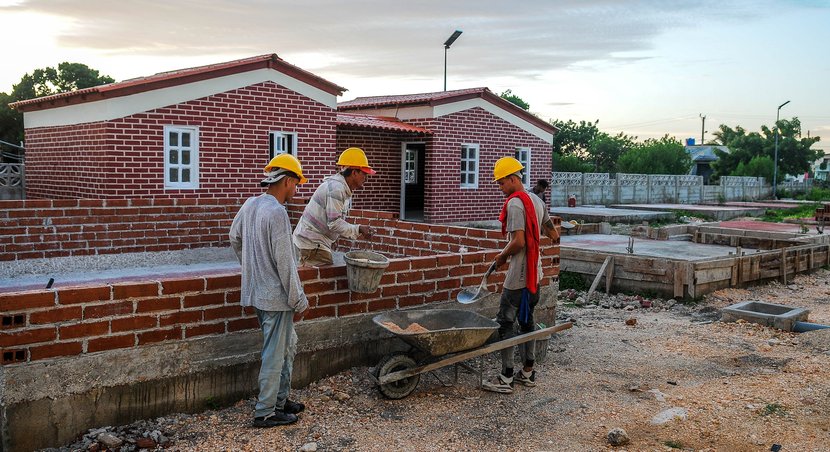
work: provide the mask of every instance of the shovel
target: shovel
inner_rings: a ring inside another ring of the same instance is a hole
[[[464,288],[457,296],[457,301],[462,304],[468,304],[476,302],[485,297],[490,293],[485,288],[487,279],[492,272],[496,269],[495,261],[485,274],[479,286],[472,288]]]

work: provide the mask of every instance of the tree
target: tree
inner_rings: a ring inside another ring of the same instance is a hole
[[[726,125],[721,125],[714,135],[718,143],[729,147],[730,153],[719,151],[715,152],[719,159],[713,165],[715,176],[734,175],[739,165],[743,163],[745,172],[748,165],[753,158],[767,156],[774,164],[775,146],[775,130],[765,126],[761,126],[761,132],[748,132],[739,126],[734,129]],[[813,162],[824,155],[822,150],[810,148],[815,143],[820,141],[820,137],[801,137],[801,125],[799,119],[795,117],[789,120],[783,119],[777,123],[779,130],[778,171],[780,176],[787,174],[801,174],[809,170]]]
[[[748,163],[740,162],[731,175],[738,176],[760,177],[764,177],[768,183],[772,184],[774,169],[774,163],[772,158],[765,156],[754,156]]]
[[[633,139],[621,133],[615,136],[611,136],[605,133],[600,133],[590,142],[588,150],[589,160],[593,164],[595,172],[606,172],[611,173],[619,171],[618,166],[619,159],[627,152],[635,146]]]
[[[559,130],[554,136],[552,144],[554,153],[557,153],[562,156],[572,154],[582,157],[586,157],[591,143],[600,133],[597,125],[599,121],[591,122],[581,121],[577,124],[572,120],[565,121],[559,120],[552,120],[551,124]]]
[[[641,143],[636,144],[621,156],[617,167],[619,172],[642,174],[672,174],[676,175],[687,174],[692,164],[691,159],[681,142],[674,138],[666,135],[659,139],[648,139]]]
[[[553,171],[558,172],[593,172],[593,165],[580,159],[577,155],[571,154],[563,156],[553,152]]]
[[[22,113],[12,109],[7,105],[10,103],[75,90],[91,87],[114,82],[114,78],[104,75],[100,75],[98,70],[92,69],[83,64],[63,62],[56,68],[49,67],[35,70],[30,74],[25,74],[18,83],[14,85],[10,94],[0,93],[0,140],[10,142],[15,144],[23,140],[23,124]]]
[[[512,92],[509,88],[500,94],[500,97],[516,105],[526,111],[530,110],[529,109],[529,104],[522,99],[518,96],[512,93]]]

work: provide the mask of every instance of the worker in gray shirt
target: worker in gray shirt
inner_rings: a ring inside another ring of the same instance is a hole
[[[268,187],[264,194],[247,199],[234,219],[230,231],[230,242],[241,264],[241,306],[254,306],[263,334],[258,399],[256,403],[253,426],[258,427],[270,427],[294,423],[305,408],[303,404],[288,399],[294,360],[297,348],[297,338],[293,323],[300,320],[308,304],[298,273],[293,250],[291,224],[284,204],[295,194],[297,185],[308,181],[303,175],[300,162],[291,154],[282,154],[272,159],[266,167],[261,186]]]

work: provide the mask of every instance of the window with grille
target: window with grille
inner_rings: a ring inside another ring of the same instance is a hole
[[[478,188],[478,173],[479,151],[479,145],[475,144],[462,144],[461,149],[461,188]]]
[[[269,132],[269,159],[281,154],[287,153],[296,156],[297,134],[293,132]]]
[[[411,149],[407,148],[405,151],[404,172],[404,182],[407,184],[418,184],[417,176],[417,172],[418,152],[416,149]]]
[[[199,188],[199,164],[198,127],[186,127],[166,126],[164,130],[165,134],[164,143],[164,156],[165,160],[164,171],[165,188],[185,189],[192,188]]]
[[[531,157],[530,159],[531,152],[530,148],[524,147],[516,148],[515,157],[525,168],[522,173],[522,181],[527,188],[530,184],[530,169]]]

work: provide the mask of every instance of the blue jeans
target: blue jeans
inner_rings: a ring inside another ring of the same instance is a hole
[[[519,333],[524,334],[535,330],[533,315],[534,309],[539,300],[539,290],[534,294],[527,292],[529,311],[526,318],[521,318],[520,313],[523,293],[526,289],[513,290],[509,289],[503,289],[499,309],[496,320],[499,325],[498,333],[501,340],[509,339],[516,336],[515,324],[519,323]],[[535,361],[535,340],[518,345],[520,356],[523,364],[532,368]],[[506,374],[506,370],[514,368],[514,350],[512,346],[501,350],[502,374]]]
[[[258,380],[259,386],[259,394],[255,409],[255,417],[265,417],[277,410],[282,410],[289,395],[293,362],[297,348],[297,336],[294,329],[293,320],[294,311],[264,311],[256,308],[257,315],[263,334],[263,345],[261,355],[261,366]]]

